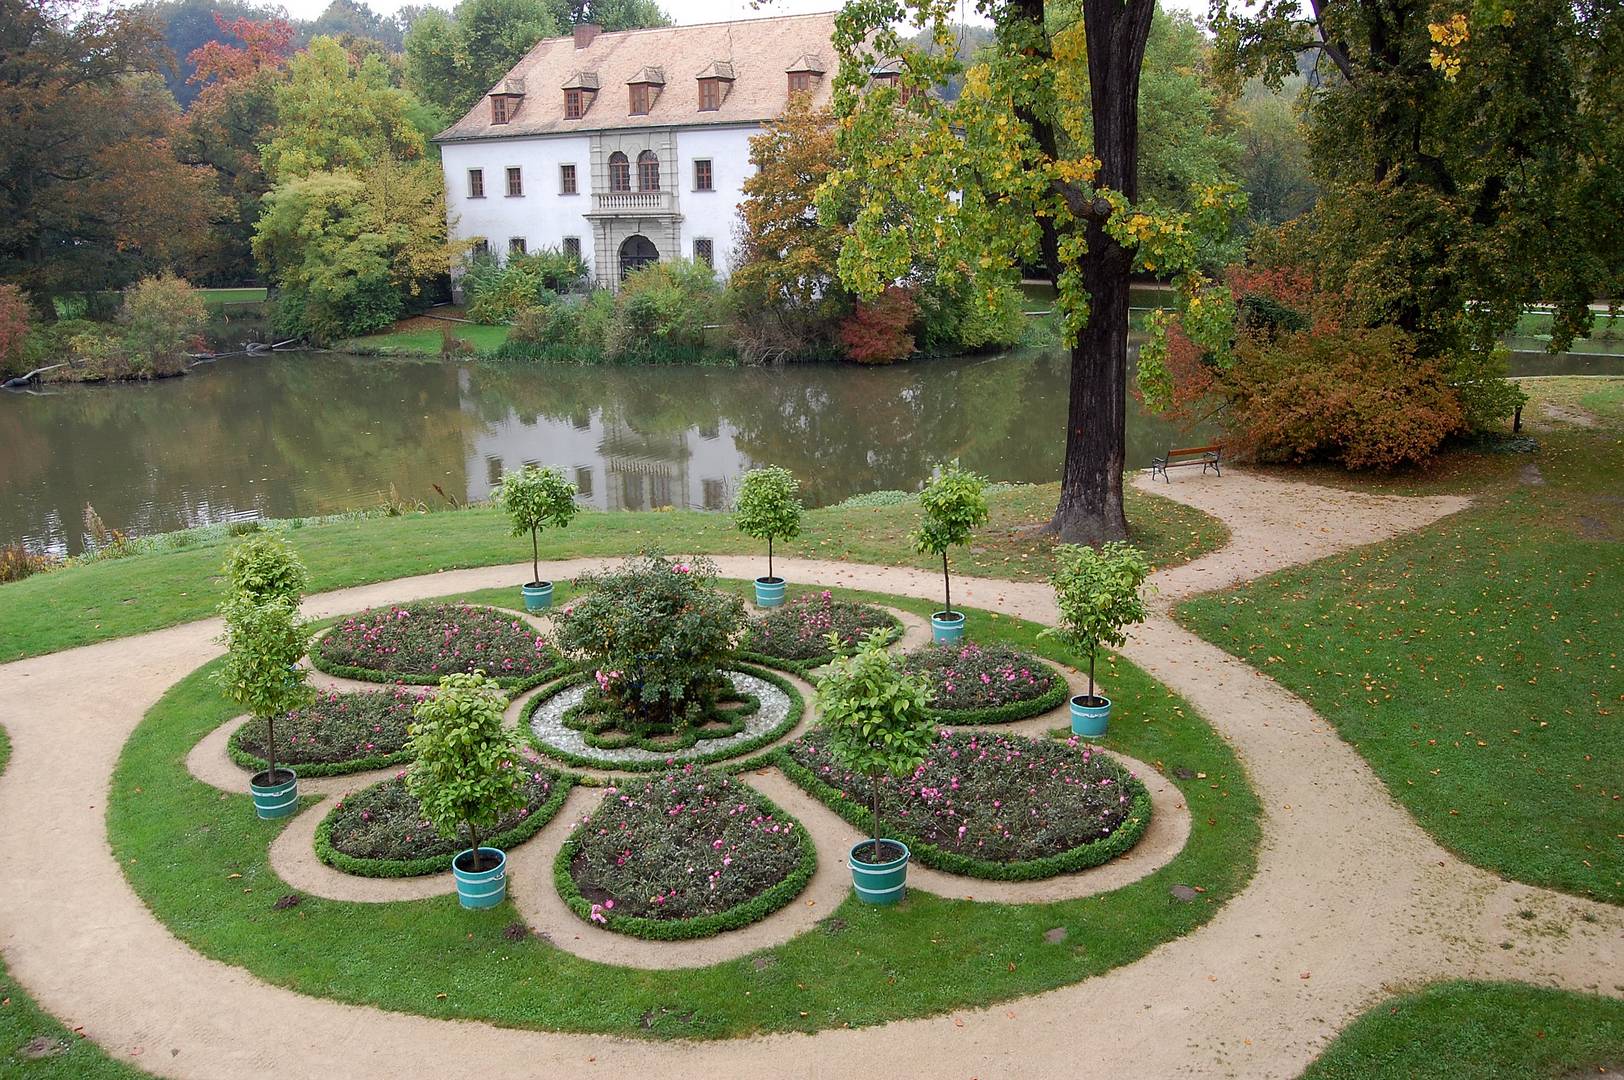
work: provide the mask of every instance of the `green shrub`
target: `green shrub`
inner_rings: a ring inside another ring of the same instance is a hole
[[[1023,294],[1014,286],[1003,283],[986,286],[970,279],[955,278],[951,283],[936,277],[917,293],[919,307],[918,334],[920,351],[938,356],[1010,348],[1020,343],[1026,332]]]
[[[308,625],[298,617],[296,601],[280,595],[259,602],[249,593],[228,594],[220,609],[225,619],[226,658],[215,677],[225,696],[266,726],[266,777],[274,783],[277,773],[275,719],[306,704],[313,696],[297,663],[306,652],[310,636]]]
[[[666,361],[696,358],[705,348],[705,327],[720,321],[722,310],[722,291],[712,268],[684,258],[652,264],[627,275],[613,301],[613,315],[601,344],[606,358],[617,361]]]
[[[718,570],[710,560],[676,561],[655,553],[626,560],[617,570],[581,576],[575,584],[586,592],[554,617],[557,646],[595,673],[597,707],[620,714],[620,726],[640,738],[657,732],[679,732],[702,717],[731,686],[720,671],[732,655],[733,643],[746,620],[741,598],[714,588]]]
[[[465,832],[474,857],[472,869],[480,869],[482,839],[507,816],[525,807],[525,773],[516,734],[502,724],[507,698],[497,683],[476,672],[450,674],[440,680],[438,692],[417,704],[409,749],[414,759],[405,779],[408,791],[421,805],[423,817],[443,836],[452,840]]]
[[[797,495],[798,482],[790,471],[778,466],[769,466],[748,471],[743,477],[736,497],[734,514],[737,527],[746,535],[768,542],[768,579],[773,577],[772,555],[774,539],[791,539],[799,533],[802,515],[802,505]]]
[[[938,467],[937,474],[919,497],[925,515],[920,525],[908,536],[917,552],[941,555],[944,575],[944,615],[952,615],[948,552],[950,548],[967,544],[972,530],[987,521],[990,512],[985,498],[986,478],[961,468],[956,460],[950,464]]]
[[[280,536],[263,531],[251,533],[229,551],[222,569],[226,579],[228,595],[244,596],[255,603],[277,598],[296,603],[310,582],[308,572],[291,544]]]
[[[1097,548],[1066,544],[1058,545],[1055,550],[1057,570],[1051,578],[1060,619],[1059,626],[1046,629],[1039,635],[1055,637],[1077,652],[1089,656],[1089,698],[1095,698],[1095,669],[1097,653],[1101,645],[1120,646],[1125,640],[1124,627],[1142,622],[1146,616],[1143,590],[1150,568],[1141,551],[1128,543],[1112,541]]]
[[[125,292],[121,320],[124,326],[124,342],[133,363],[153,366],[199,346],[199,335],[208,317],[202,293],[178,277],[167,274],[142,279]]]
[[[514,536],[521,537],[528,533],[532,541],[533,569],[531,584],[540,584],[538,538],[540,531],[550,525],[565,528],[580,510],[576,502],[576,488],[558,468],[527,465],[519,473],[505,473],[493,499],[503,507],[510,519]]]

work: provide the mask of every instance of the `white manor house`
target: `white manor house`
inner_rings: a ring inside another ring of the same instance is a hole
[[[494,253],[531,251],[551,247],[580,254],[591,276],[612,288],[627,271],[650,262],[682,256],[712,264],[723,277],[731,270],[741,186],[750,173],[749,139],[784,111],[792,93],[809,93],[817,106],[832,98],[834,12],[615,32],[578,24],[572,36],[540,40],[472,110],[438,136],[453,237]]]

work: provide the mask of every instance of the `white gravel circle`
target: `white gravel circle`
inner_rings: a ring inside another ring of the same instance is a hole
[[[569,709],[580,702],[590,686],[586,683],[571,686],[541,703],[532,714],[529,726],[544,750],[550,748],[606,766],[636,762],[686,761],[711,756],[753,739],[781,725],[789,715],[792,702],[787,693],[767,680],[741,671],[726,671],[726,675],[739,693],[757,696],[760,708],[747,718],[743,729],[729,736],[700,740],[690,747],[671,751],[652,751],[639,747],[604,749],[587,745],[582,733],[565,725],[561,719]]]

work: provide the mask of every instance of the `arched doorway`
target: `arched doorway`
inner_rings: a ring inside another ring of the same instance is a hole
[[[634,234],[626,239],[619,248],[620,276],[622,280],[630,273],[659,260],[659,252],[651,240],[641,234]]]

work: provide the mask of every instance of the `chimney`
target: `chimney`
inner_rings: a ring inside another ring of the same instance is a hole
[[[573,28],[574,48],[578,50],[587,48],[601,32],[602,27],[594,23],[576,23]]]

